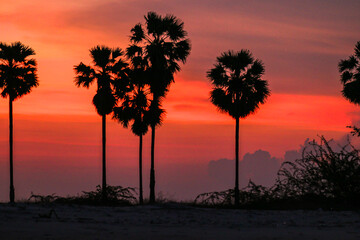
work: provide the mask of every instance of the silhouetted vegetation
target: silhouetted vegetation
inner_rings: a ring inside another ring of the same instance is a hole
[[[75,73],[76,73],[75,84],[77,87],[81,87],[89,88],[95,81],[97,84],[97,91],[93,99],[93,103],[99,115],[102,116],[102,189],[103,199],[105,202],[107,198],[106,185],[106,115],[112,113],[113,109],[116,105],[118,100],[124,98],[126,93],[130,90],[128,76],[128,64],[121,58],[124,54],[120,48],[116,48],[112,49],[105,46],[97,46],[89,50],[93,62],[92,65],[86,65],[82,62],[74,67]]]
[[[355,53],[347,58],[340,61],[338,65],[339,71],[341,75],[341,83],[343,84],[343,88],[342,93],[345,98],[351,102],[358,105],[360,104],[360,41],[358,41],[355,46]],[[355,126],[347,126],[352,129],[352,133],[355,137],[355,135],[360,136],[360,129]]]
[[[248,186],[240,191],[240,206],[254,208],[277,208],[281,209],[304,208],[315,208],[344,209],[359,208],[360,196],[360,158],[359,151],[353,147],[350,143],[344,146],[333,146],[323,136],[320,143],[313,141],[304,150],[302,158],[298,159],[293,162],[284,162],[279,170],[277,181],[272,187],[268,188],[254,183],[250,181]],[[233,189],[225,191],[200,194],[195,200],[195,204],[218,206],[227,206],[235,202],[235,194]]]
[[[135,189],[130,187],[112,186],[107,185],[106,190],[107,197],[105,202],[103,199],[103,189],[99,184],[94,191],[88,191],[90,192],[83,191],[81,195],[77,196],[69,197],[61,197],[54,194],[45,196],[41,195],[32,194],[28,200],[37,203],[49,204],[50,203],[74,204],[95,205],[132,205],[137,203],[136,198],[136,194],[137,194]]]
[[[265,71],[263,63],[258,59],[254,59],[249,50],[242,50],[238,52],[229,51],[225,52],[217,58],[217,62],[211,70],[209,71],[207,76],[214,86],[211,92],[211,102],[217,107],[220,112],[226,113],[236,120],[235,139],[235,205],[239,205],[239,119],[244,118],[253,113],[258,109],[260,104],[263,104],[270,94],[267,82],[261,78]]]
[[[151,158],[150,181],[150,202],[153,203],[155,202],[155,142],[155,127],[160,125],[163,117],[164,111],[161,107],[161,103],[169,89],[170,84],[174,81],[174,74],[180,70],[179,62],[185,63],[186,59],[190,52],[190,43],[187,37],[187,32],[183,29],[184,23],[173,15],[167,15],[163,17],[154,12],[149,12],[145,17],[145,24],[138,23],[131,29],[132,35],[130,39],[131,43],[127,50],[127,55],[133,62],[137,62],[141,61],[146,74],[146,84],[149,85],[152,98],[149,110],[151,116],[150,123],[152,133],[151,138]]]
[[[60,203],[102,205],[132,205],[137,203],[137,192],[133,187],[107,186],[106,171],[106,115],[113,113],[113,117],[125,127],[131,126],[132,132],[139,137],[139,203],[143,205],[142,164],[143,137],[151,127],[150,203],[155,203],[155,129],[162,124],[165,112],[161,106],[174,80],[174,74],[181,70],[179,63],[185,63],[191,49],[190,43],[182,21],[173,15],[161,16],[154,12],[149,12],[144,16],[145,24],[138,23],[131,29],[130,44],[125,53],[122,49],[99,46],[90,49],[91,65],[81,63],[73,67],[76,73],[75,86],[88,88],[96,81],[97,88],[92,102],[102,119],[102,186],[98,185],[95,191],[83,192],[80,196],[61,197],[54,194],[45,196],[33,194],[28,200],[38,203]],[[196,197],[194,204],[199,206],[210,206],[276,209],[307,208],[348,209],[360,208],[360,158],[359,151],[349,143],[344,146],[334,146],[332,142],[320,137],[320,143],[313,141],[306,146],[300,159],[283,162],[277,174],[276,182],[271,188],[258,185],[250,180],[247,187],[239,190],[239,120],[256,112],[270,95],[267,81],[263,79],[265,68],[261,60],[254,58],[249,50],[244,49],[238,52],[228,51],[223,53],[218,57],[214,67],[207,72],[207,77],[214,86],[210,94],[210,99],[220,112],[226,113],[235,119],[235,188],[223,191],[203,193]],[[31,56],[35,55],[35,51],[19,42],[10,44],[0,43],[0,82],[1,96],[9,99],[9,122],[10,202],[14,203],[15,195],[13,175],[13,101],[31,92],[32,88],[39,85],[37,75],[37,63]],[[343,86],[342,95],[352,103],[360,105],[360,41],[355,44],[355,53],[346,59],[340,61],[338,66]],[[352,125],[352,135],[360,136],[360,128]],[[159,202],[170,201],[159,194]],[[130,62],[130,66],[124,59],[125,55]],[[52,209],[48,215],[56,214]]]
[[[13,177],[13,101],[31,92],[32,88],[39,86],[37,75],[37,63],[35,59],[31,58],[31,56],[35,55],[35,51],[31,48],[19,42],[15,42],[11,44],[0,43],[0,89],[2,90],[1,95],[4,98],[9,97],[9,142],[10,147],[9,151],[10,173],[10,201],[12,204],[15,200],[15,193]]]

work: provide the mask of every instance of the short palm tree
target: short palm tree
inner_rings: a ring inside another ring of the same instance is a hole
[[[89,88],[92,83],[97,82],[97,91],[93,99],[93,103],[99,115],[102,116],[102,197],[104,202],[107,198],[106,183],[106,115],[112,113],[113,109],[116,105],[118,98],[123,98],[129,89],[128,80],[128,64],[124,61],[122,57],[124,54],[120,48],[116,48],[112,49],[105,46],[97,46],[89,50],[92,61],[92,65],[86,65],[82,62],[74,67],[75,73],[76,73],[75,84],[77,87],[81,87]],[[116,92],[117,97],[114,96]]]
[[[158,124],[159,114],[164,111],[159,111],[161,108],[161,103],[169,89],[170,84],[174,81],[174,74],[180,70],[179,62],[185,63],[186,59],[190,52],[190,43],[187,37],[187,32],[183,29],[184,23],[172,15],[167,15],[163,17],[153,12],[149,12],[145,17],[145,25],[137,24],[131,29],[132,35],[130,39],[131,43],[126,54],[131,58],[143,58],[147,63],[147,79],[152,96],[152,100],[150,108],[151,113],[154,117],[154,121],[151,122],[151,159],[150,182],[150,203],[155,203],[155,169],[154,162],[155,140],[155,128]]]
[[[214,86],[210,96],[211,101],[220,111],[228,114],[236,120],[235,137],[235,204],[239,205],[239,120],[241,118],[245,118],[250,114],[254,113],[258,109],[260,104],[263,104],[270,94],[268,87],[267,81],[263,80],[264,68],[263,63],[258,59],[255,60],[249,50],[242,50],[238,52],[230,51],[222,53],[220,57],[217,58],[217,62],[212,69],[206,74]]]
[[[143,204],[142,166],[143,136],[148,132],[149,122],[149,111],[150,101],[148,98],[148,91],[143,86],[139,85],[135,85],[132,92],[127,94],[124,100],[120,106],[114,108],[114,119],[118,120],[126,129],[131,121],[131,129],[134,134],[139,137],[139,203]]]
[[[33,49],[18,42],[11,43],[13,44],[0,43],[0,82],[1,96],[5,98],[9,97],[9,138],[10,152],[9,150],[10,158],[10,202],[13,203],[15,198],[15,193],[13,179],[13,101],[31,92],[32,88],[39,85],[36,72],[37,70],[37,65],[36,60],[30,57],[36,54]]]

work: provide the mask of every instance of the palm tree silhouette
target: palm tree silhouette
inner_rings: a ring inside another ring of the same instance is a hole
[[[128,127],[131,121],[131,129],[134,134],[139,137],[139,203],[143,205],[143,196],[142,173],[142,158],[143,140],[143,136],[148,132],[149,122],[149,112],[150,100],[148,99],[149,91],[145,89],[143,85],[135,84],[132,92],[127,94],[121,106],[114,108],[114,119],[116,119],[126,128]]]
[[[210,98],[212,103],[217,107],[220,112],[226,113],[236,120],[235,137],[235,205],[239,206],[239,121],[240,118],[245,118],[250,114],[254,113],[258,109],[260,104],[263,104],[270,94],[268,87],[267,81],[261,79],[265,69],[262,62],[258,59],[254,60],[249,50],[242,50],[238,52],[230,51],[222,53],[220,57],[217,57],[217,62],[211,70],[207,72],[207,76],[214,86]]]
[[[339,71],[341,74],[341,83],[343,84],[343,88],[342,92],[343,96],[351,102],[356,104],[360,104],[360,42],[359,40],[355,46],[355,54],[350,56],[346,59],[340,61],[338,67],[339,67]]]
[[[155,127],[162,123],[157,120],[163,118],[158,114],[163,114],[161,107],[161,102],[166,95],[170,85],[174,80],[173,74],[180,70],[179,61],[185,63],[186,59],[190,52],[190,43],[187,37],[187,32],[183,29],[184,23],[173,15],[167,15],[163,17],[153,12],[149,12],[145,17],[145,27],[140,22],[131,29],[132,35],[130,39],[131,44],[127,51],[130,58],[143,58],[147,63],[147,79],[152,95],[152,99],[150,109],[150,115],[154,116],[154,121],[150,122],[151,130],[151,159],[150,182],[150,203],[155,203],[155,169],[154,162],[155,140]]]
[[[146,84],[147,64],[143,57],[138,56],[130,58],[128,54],[132,64],[131,70],[129,73],[130,84],[132,91],[127,93],[120,106],[113,109],[114,114],[113,118],[117,120],[126,128],[129,126],[130,122],[132,131],[136,136],[139,136],[139,203],[143,205],[143,196],[142,173],[142,159],[143,137],[148,131],[149,126],[152,121],[159,125],[162,121],[161,117],[164,111],[160,108],[155,111],[151,110],[152,102],[149,98],[150,92],[149,86]],[[159,112],[157,116],[151,115],[155,112]]]
[[[5,43],[0,43],[0,89],[2,89],[1,96],[4,98],[9,97],[9,141],[10,149],[9,153],[10,163],[10,202],[14,204],[15,194],[13,179],[13,101],[31,92],[32,88],[39,85],[36,72],[37,70],[37,64],[34,58],[29,58],[35,54],[33,49],[18,42],[14,42],[9,45]]]
[[[128,64],[121,58],[124,54],[120,48],[116,48],[112,49],[105,46],[97,46],[89,50],[92,61],[92,65],[86,65],[82,62],[74,67],[75,73],[76,73],[75,84],[77,87],[81,87],[89,88],[91,84],[96,81],[97,85],[97,91],[93,99],[93,103],[99,115],[102,116],[102,200],[106,202],[107,196],[106,185],[106,116],[112,112],[117,102],[118,98],[123,98],[129,89],[128,76]]]
[[[343,85],[342,95],[348,100],[353,103],[359,105],[360,103],[360,41],[358,41],[355,46],[355,54],[351,55],[347,59],[341,60],[338,65],[339,71],[341,75],[341,82]],[[356,126],[347,126],[348,128],[352,128],[351,135],[356,135],[360,137],[360,128]]]

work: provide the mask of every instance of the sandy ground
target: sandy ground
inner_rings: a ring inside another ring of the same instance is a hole
[[[34,204],[19,204],[12,206],[5,204],[0,204],[0,240],[15,239],[161,239],[277,239],[360,239],[360,212],[335,212],[318,210],[314,211],[270,211],[196,208],[173,204],[154,206],[114,207],[69,206],[61,205],[45,206]]]

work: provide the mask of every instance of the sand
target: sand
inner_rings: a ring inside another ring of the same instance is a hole
[[[168,204],[152,206],[110,207],[79,206],[27,204],[23,203],[12,206],[5,204],[0,204],[0,240],[15,239],[161,239],[285,239],[360,239],[360,213],[348,211],[324,211],[320,210],[312,211],[272,211],[221,209],[213,209],[190,207],[177,204]]]

